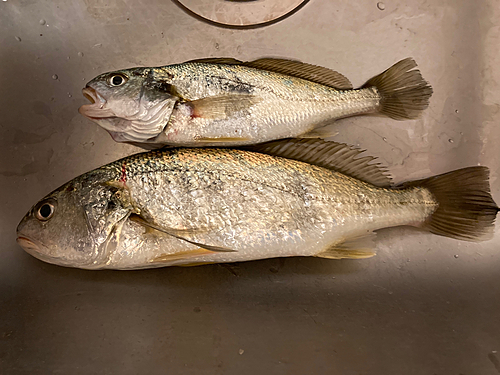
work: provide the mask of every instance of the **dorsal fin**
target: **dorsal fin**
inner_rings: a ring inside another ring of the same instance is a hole
[[[361,150],[349,145],[330,141],[326,141],[319,139],[285,139],[261,144],[244,147],[247,150],[286,158],[301,161],[339,172],[352,177],[379,187],[391,187],[391,178],[386,167],[383,166],[378,163],[371,163],[375,158],[370,156],[360,157],[358,156],[366,150]]]
[[[222,58],[217,58],[205,58],[186,61],[186,63],[206,63],[217,64],[240,65],[253,68],[260,69],[292,76],[324,85],[334,88],[343,90],[352,89],[353,87],[351,83],[346,77],[339,73],[330,69],[298,61],[286,59],[267,58],[263,58],[247,62],[243,62],[237,59],[224,57]]]
[[[220,58],[216,57],[208,57],[210,58],[205,58],[190,60],[183,63],[203,63],[218,64],[239,65],[243,64],[243,62],[239,60],[233,58],[225,57]]]
[[[303,79],[338,89],[344,90],[353,88],[352,84],[346,77],[339,73],[330,69],[298,61],[283,59],[267,58],[264,58],[253,61],[243,63],[244,66],[265,70],[288,75]]]

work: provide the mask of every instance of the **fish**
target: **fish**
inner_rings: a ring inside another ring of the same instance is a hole
[[[432,91],[431,86],[425,81],[412,58],[401,60],[382,73],[372,78],[359,88],[354,90],[350,81],[340,73],[326,68],[293,60],[266,58],[245,62],[230,58],[206,58],[160,67],[140,67],[104,73],[91,80],[81,92],[91,102],[78,108],[80,113],[106,130],[115,141],[129,143],[148,149],[160,148],[165,146],[188,147],[252,145],[285,138],[326,138],[336,134],[330,125],[337,119],[358,115],[383,115],[396,120],[415,119],[428,107]]]
[[[169,148],[132,155],[79,176],[49,194],[32,207],[17,226],[17,242],[26,252],[43,261],[63,266],[87,269],[136,269],[234,262],[280,257],[309,256],[333,259],[360,259],[375,256],[374,231],[383,228],[406,225],[420,227],[436,234],[466,241],[483,241],[491,238],[498,208],[489,192],[488,168],[479,166],[465,168],[429,178],[393,186],[387,168],[374,161],[372,156],[360,156],[361,150],[344,144],[314,139],[289,139],[240,148]]]

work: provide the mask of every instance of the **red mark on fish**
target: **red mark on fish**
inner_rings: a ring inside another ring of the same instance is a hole
[[[122,165],[121,176],[119,181],[123,183],[125,186],[126,180],[127,182],[126,169],[126,165],[125,161]]]

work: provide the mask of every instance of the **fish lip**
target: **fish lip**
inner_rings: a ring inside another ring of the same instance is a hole
[[[39,243],[24,236],[18,234],[16,240],[16,241],[27,253],[36,258],[44,262],[60,266],[67,267],[89,269],[97,269],[101,268],[101,265],[96,265],[92,262],[86,263],[80,263],[76,264],[70,260],[50,255],[43,251],[44,247],[46,250],[47,248]]]
[[[28,238],[27,237],[18,235],[16,239],[17,242],[20,243],[18,242],[23,242],[25,241],[30,243],[31,244],[35,244],[34,241],[33,241]]]
[[[21,235],[17,235],[16,242],[28,253],[34,256],[39,258],[40,256],[47,257],[47,255],[42,253],[40,245],[27,237]]]
[[[89,86],[86,86],[86,87],[82,89],[82,93],[85,97],[91,101],[91,105],[94,104],[98,103],[102,107],[106,102],[106,100],[93,88]]]
[[[95,89],[89,86],[87,86],[81,90],[83,95],[92,103],[83,105],[79,109],[79,113],[91,119],[97,119],[109,117],[113,115],[109,110],[104,108],[104,107],[107,102]]]

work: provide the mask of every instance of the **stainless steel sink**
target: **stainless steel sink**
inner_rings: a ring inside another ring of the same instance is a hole
[[[140,149],[113,142],[106,132],[77,113],[78,107],[87,101],[79,92],[87,81],[104,71],[140,65],[153,66],[212,56],[226,56],[246,60],[267,56],[288,57],[338,70],[358,85],[404,57],[414,57],[423,75],[434,87],[431,105],[420,120],[399,122],[373,117],[340,120],[335,140],[357,145],[387,164],[398,182],[480,164],[491,168],[492,195],[500,204],[500,39],[500,2],[494,0],[472,1],[459,0],[399,1],[311,1],[292,14],[276,22],[253,28],[224,28],[195,17],[173,1],[89,0],[76,1],[4,0],[0,2],[0,84],[1,90],[0,149],[1,223],[0,272],[0,374],[464,374],[500,374],[500,228],[492,241],[481,243],[462,242],[407,228],[384,230],[378,234],[376,258],[356,261],[303,258],[275,259],[237,264],[231,269],[217,265],[137,271],[85,271],[48,265],[29,256],[15,242],[15,227],[27,210],[44,195],[77,175]]]

